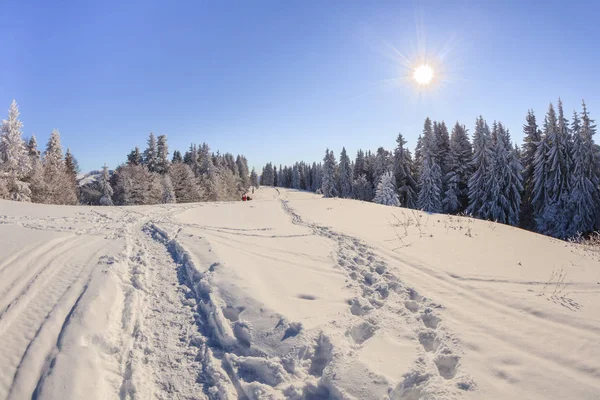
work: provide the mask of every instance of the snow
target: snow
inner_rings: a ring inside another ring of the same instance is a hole
[[[600,252],[500,224],[336,198],[323,198],[307,192],[261,187],[250,202],[224,202],[125,207],[54,206],[0,201],[0,399],[39,398],[246,399],[495,399],[596,399],[600,390],[600,296]],[[548,282],[557,272],[566,273],[564,290]]]

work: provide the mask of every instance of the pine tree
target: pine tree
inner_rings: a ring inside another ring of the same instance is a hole
[[[278,179],[278,172],[276,166],[274,166],[273,169],[273,186],[277,187],[279,186]]]
[[[41,153],[38,148],[37,141],[35,135],[32,135],[27,145],[27,147],[28,153],[32,163],[36,161],[40,161],[41,159]]]
[[[485,200],[480,213],[481,218],[493,220],[502,223],[513,225],[517,225],[519,220],[519,214],[521,202],[522,180],[521,174],[522,166],[510,141],[510,136],[508,132],[500,122],[494,124],[495,142],[493,149],[493,154],[490,178],[486,184],[490,187],[485,189],[489,195]]]
[[[382,175],[388,172],[391,172],[393,168],[393,161],[390,152],[386,150],[382,147],[379,147],[374,157],[373,168],[373,183],[378,183]]]
[[[136,146],[128,155],[127,157],[128,161],[127,161],[129,165],[141,165],[143,162],[142,155],[140,151],[139,147]]]
[[[44,156],[43,165],[44,163],[44,185],[43,194],[41,201],[48,204],[77,204],[77,197],[76,188],[72,183],[72,179],[68,174],[62,152],[62,148],[60,140],[60,133],[55,128],[50,136]]]
[[[183,158],[181,152],[178,150],[176,150],[173,152],[172,163],[181,163],[183,162]]]
[[[168,157],[168,148],[167,139],[166,135],[159,135],[158,138],[157,147],[157,151],[156,172],[160,174],[164,174],[168,172],[170,164]]]
[[[587,233],[594,230],[596,215],[599,204],[598,187],[600,180],[598,173],[598,160],[594,153],[593,135],[597,129],[589,115],[584,101],[582,105],[583,109],[580,120],[576,112],[574,114],[571,129],[573,140],[571,156],[573,164],[570,187],[571,191],[569,210],[569,222],[565,233],[565,237],[571,237],[581,233]]]
[[[254,188],[258,188],[259,187],[258,176],[256,172],[254,166],[250,174],[250,183]]]
[[[353,171],[350,165],[350,160],[346,152],[345,147],[343,147],[340,157],[339,169],[340,185],[340,193],[341,197],[346,198],[350,198],[352,195],[352,191]]]
[[[23,182],[31,172],[31,164],[28,150],[22,138],[22,122],[18,119],[19,113],[17,104],[14,99],[9,109],[8,119],[2,121],[0,129],[0,169],[7,174],[8,180],[6,185],[11,199],[21,201],[30,201],[31,192],[28,185]]]
[[[176,197],[172,181],[169,174],[164,174],[162,177],[162,204],[176,203]]]
[[[218,201],[219,193],[221,192],[219,179],[215,165],[212,159],[209,146],[205,143],[203,143],[198,152],[198,157],[197,161],[198,169],[197,175],[199,178],[200,188],[205,199],[209,201]]]
[[[79,190],[77,180],[77,176],[79,169],[78,163],[76,159],[72,154],[68,147],[65,156],[65,167],[66,173],[68,177],[73,190],[76,194],[79,199]]]
[[[468,193],[468,182],[472,172],[470,163],[473,156],[471,144],[468,137],[466,127],[457,122],[453,129],[450,141],[450,151],[447,160],[447,172],[445,176],[446,189],[443,202],[444,212],[449,213],[456,213],[463,212],[467,208],[469,200]]]
[[[420,182],[420,177],[419,175],[422,168],[423,159],[422,154],[423,138],[421,134],[418,136],[417,143],[415,149],[415,153],[413,169],[413,173],[414,179],[418,182]]]
[[[321,163],[313,163],[313,179],[312,190],[313,192],[317,192],[321,188],[322,184],[322,174],[323,172]]]
[[[521,162],[523,166],[523,182],[524,190],[522,198],[521,215],[521,226],[526,229],[533,230],[535,227],[533,204],[534,196],[535,174],[535,159],[536,151],[541,140],[542,134],[538,127],[533,110],[529,110],[526,117],[526,123],[523,127],[524,135],[523,151],[521,157]]]
[[[373,188],[371,184],[367,179],[365,174],[361,174],[353,181],[353,197],[358,200],[365,201],[373,201],[374,195]]]
[[[391,172],[387,172],[383,174],[377,187],[375,197],[373,201],[376,203],[385,205],[394,206],[400,206],[400,202],[395,187],[393,174]]]
[[[537,229],[541,233],[561,238],[565,237],[569,218],[563,211],[567,209],[569,202],[571,159],[571,147],[567,125],[562,109],[562,103],[559,98],[558,108],[560,113],[557,117],[552,104],[550,104],[544,127],[544,131],[547,147],[545,173],[545,199],[542,210],[536,218]]]
[[[300,189],[301,183],[300,176],[300,172],[298,164],[296,163],[292,168],[292,179],[291,188],[296,189]]]
[[[476,121],[475,131],[473,137],[473,157],[471,163],[473,173],[469,179],[468,184],[468,188],[469,204],[466,210],[467,213],[479,218],[484,218],[485,212],[483,208],[487,201],[491,197],[490,190],[490,179],[492,178],[493,158],[492,143],[491,134],[488,125],[481,115]]]
[[[147,148],[144,152],[144,156],[143,159],[144,163],[147,167],[150,172],[155,172],[157,169],[158,160],[157,157],[157,144],[156,139],[153,133],[151,132],[148,139],[147,144]]]
[[[100,199],[100,205],[107,206],[112,206],[113,204],[112,198],[113,194],[113,190],[110,181],[110,176],[108,168],[105,163],[103,167],[103,172],[99,182],[100,184],[100,192],[102,193],[102,197]]]
[[[239,156],[238,154],[236,161],[238,171],[241,181],[241,186],[240,191],[244,192],[248,190],[251,184],[248,165],[247,160],[244,156]]]
[[[405,207],[410,208],[416,208],[417,202],[417,184],[412,175],[412,161],[410,153],[405,147],[406,142],[401,134],[399,134],[396,140],[397,146],[394,152],[394,165],[393,169],[394,173],[395,183],[399,196],[400,204]]]
[[[173,163],[169,171],[169,174],[176,200],[180,203],[184,203],[197,202],[201,201],[202,196],[193,172],[189,165],[182,163]]]
[[[334,153],[327,148],[326,153],[324,158],[321,191],[324,197],[338,197],[338,191],[336,182],[337,168],[337,164]]]
[[[422,167],[420,173],[420,190],[417,205],[419,209],[429,212],[438,213],[442,211],[442,173],[436,157],[436,147],[437,149],[436,137],[433,132],[431,121],[428,117],[424,123],[422,147]]]

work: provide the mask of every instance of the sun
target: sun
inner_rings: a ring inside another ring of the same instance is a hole
[[[414,69],[413,75],[413,79],[415,80],[417,84],[424,86],[429,85],[432,81],[434,76],[434,72],[432,68],[427,64],[423,64]]]

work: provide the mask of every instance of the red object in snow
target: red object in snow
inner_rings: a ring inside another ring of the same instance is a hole
[[[243,196],[242,197],[242,201],[246,201],[247,200],[247,196],[245,195]]]

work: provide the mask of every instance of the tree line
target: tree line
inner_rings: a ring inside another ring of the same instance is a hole
[[[376,152],[358,150],[355,160],[351,161],[343,147],[338,162],[333,151],[327,149],[323,161],[318,163],[298,162],[291,166],[276,167],[269,163],[263,167],[259,184],[314,191],[328,197],[342,197],[416,209],[434,213],[461,214],[520,227],[559,238],[569,238],[597,230],[600,213],[600,148],[592,139],[597,129],[583,101],[581,112],[574,111],[570,122],[565,116],[562,102],[559,98],[556,109],[551,102],[540,129],[533,111],[529,109],[523,126],[524,138],[521,147],[514,144],[507,128],[498,120],[490,125],[481,115],[476,119],[474,131],[470,139],[466,126],[457,122],[450,133],[447,124],[426,118],[412,155],[401,133],[396,139],[397,147],[391,151],[379,147]]]
[[[77,179],[79,169],[77,161],[68,148],[64,156],[58,130],[53,131],[43,153],[38,149],[35,135],[28,140],[22,140],[22,127],[17,104],[14,100],[9,109],[9,114],[0,127],[0,199],[52,204],[129,205],[228,200],[239,199],[249,188],[252,183],[258,187],[258,178],[255,171],[249,172],[247,159],[242,155],[213,153],[205,142],[201,145],[191,144],[189,150],[183,155],[176,149],[170,159],[166,134],[156,137],[151,132],[144,152],[137,147],[130,152],[126,162],[111,172],[105,164],[98,178],[79,186]]]

